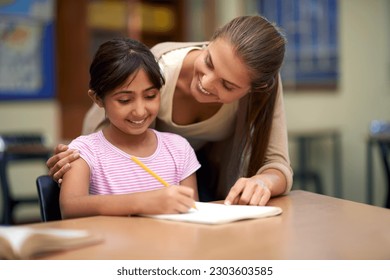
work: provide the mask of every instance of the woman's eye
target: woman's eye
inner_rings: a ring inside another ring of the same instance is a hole
[[[234,88],[223,82],[222,83],[224,88],[229,91],[232,91]]]
[[[205,65],[209,68],[212,69],[213,68],[209,58],[209,56],[206,56],[204,60]]]

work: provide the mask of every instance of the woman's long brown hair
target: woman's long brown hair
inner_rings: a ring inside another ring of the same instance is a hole
[[[230,187],[240,175],[250,177],[256,174],[260,168],[264,164],[271,131],[275,105],[277,97],[279,82],[278,83],[279,72],[284,59],[286,40],[278,28],[263,17],[259,16],[242,16],[234,19],[216,31],[211,40],[222,38],[231,43],[237,55],[247,66],[251,74],[251,90],[240,102],[236,122],[236,129],[233,136],[233,145],[230,159],[221,163],[229,163],[223,175],[228,177],[228,181],[224,183]],[[245,160],[248,162],[246,170],[240,174],[240,167]]]

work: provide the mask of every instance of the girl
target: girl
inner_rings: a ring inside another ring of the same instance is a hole
[[[194,205],[194,199],[198,199],[196,177],[195,172],[200,165],[190,144],[181,136],[169,133],[162,133],[149,128],[157,116],[160,105],[160,89],[164,83],[164,79],[153,55],[147,47],[141,43],[130,39],[115,39],[102,44],[95,55],[90,68],[90,89],[88,93],[96,105],[103,109],[109,123],[101,131],[77,138],[70,143],[69,147],[79,151],[80,157],[72,163],[73,167],[63,177],[60,196],[60,205],[63,218],[96,215],[116,215],[170,213],[185,212]],[[131,156],[136,156],[147,166],[167,181],[170,187],[164,187],[160,182],[131,160]]]

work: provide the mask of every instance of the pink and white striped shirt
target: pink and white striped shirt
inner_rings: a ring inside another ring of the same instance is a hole
[[[110,143],[104,136],[101,130],[98,132],[76,138],[69,145],[70,148],[79,150],[81,158],[85,160],[89,166],[91,173],[89,194],[122,194],[147,191],[163,188],[164,186],[152,176],[131,160],[131,156]],[[138,158],[142,162],[166,181],[169,185],[177,185],[183,180],[195,172],[200,168],[200,164],[197,159],[194,151],[186,139],[179,135],[170,133],[160,132],[153,130],[157,137],[158,142],[156,151],[150,157]]]

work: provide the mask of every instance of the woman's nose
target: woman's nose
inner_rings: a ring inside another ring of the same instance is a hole
[[[212,90],[211,89],[216,77],[211,73],[206,73],[208,74],[204,74],[201,79],[201,83],[204,88],[208,90]]]

